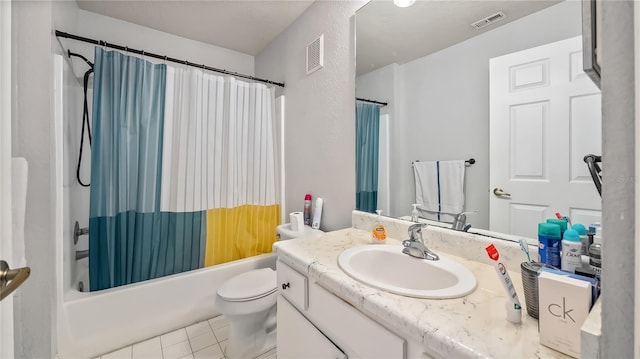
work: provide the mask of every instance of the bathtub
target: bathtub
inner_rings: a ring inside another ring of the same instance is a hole
[[[254,269],[269,267],[275,269],[275,254],[264,254],[228,263],[115,288],[94,292],[81,292],[77,290],[79,280],[86,280],[86,258],[78,261],[78,272],[73,286],[66,291],[58,316],[58,353],[61,358],[89,358],[213,317],[220,313],[216,310],[215,301],[217,288],[226,280],[234,275]],[[87,282],[84,282],[85,289],[89,287]]]

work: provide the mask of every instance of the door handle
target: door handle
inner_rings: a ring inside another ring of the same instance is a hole
[[[10,294],[16,289],[29,277],[30,273],[30,267],[25,267],[17,269],[11,269],[6,261],[0,259],[0,300],[4,299],[4,298]]]
[[[495,188],[494,187],[493,192],[496,197],[509,198],[511,198],[511,194],[504,191],[503,189],[499,188]]]

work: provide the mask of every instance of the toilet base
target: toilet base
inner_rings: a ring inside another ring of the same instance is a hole
[[[243,316],[234,318],[230,318],[229,336],[225,354],[228,359],[237,359],[254,358],[272,349],[276,346],[276,323],[275,318],[276,306],[266,311],[261,319],[255,318],[248,318]],[[255,327],[260,324],[262,324],[260,329]]]

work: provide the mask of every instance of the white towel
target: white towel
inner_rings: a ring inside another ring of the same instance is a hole
[[[25,158],[17,157],[19,158],[12,158],[12,216],[13,260],[11,264],[12,268],[26,267],[25,243],[24,229],[25,223],[26,199],[27,195],[28,168],[28,164]]]
[[[414,162],[414,170],[416,189],[416,203],[421,204],[418,207],[423,217],[436,220],[448,222],[452,222],[455,214],[462,212],[464,208],[464,180],[465,164],[464,160],[457,160],[453,161],[438,161]]]

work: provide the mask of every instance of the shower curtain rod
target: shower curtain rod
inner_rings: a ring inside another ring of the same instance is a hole
[[[199,68],[211,71],[255,81],[274,85],[285,88],[285,84],[281,82],[277,82],[252,76],[207,66],[203,64],[198,64],[190,62],[186,60],[182,60],[141,50],[133,49],[128,47],[110,43],[102,40],[97,40],[71,34],[57,30],[55,32],[56,37],[62,37],[106,47],[137,54],[162,60]]]
[[[388,103],[386,102],[381,102],[379,101],[362,98],[360,98],[356,97],[357,102],[358,101],[370,103],[379,105],[382,107],[384,107],[388,105]]]

